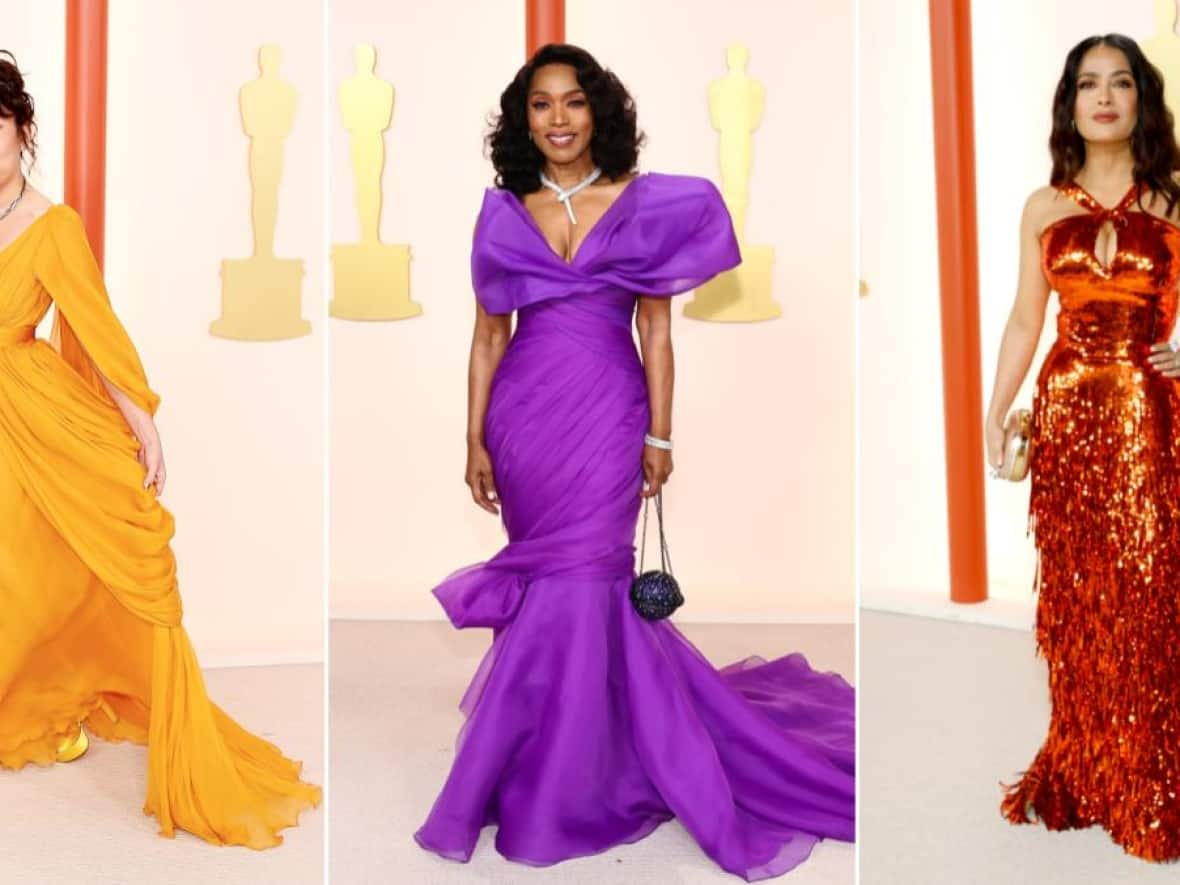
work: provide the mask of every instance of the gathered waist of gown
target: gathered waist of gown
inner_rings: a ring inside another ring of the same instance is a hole
[[[1087,356],[1102,358],[1136,359],[1145,356],[1150,345],[1167,337],[1167,330],[1162,328],[1156,304],[1149,300],[1109,300],[1095,299],[1075,304],[1064,303],[1058,317],[1058,344]]]
[[[625,306],[612,299],[578,297],[552,300],[531,305],[519,312],[514,338],[520,342],[556,338],[581,345],[582,350],[596,353],[612,359],[637,355],[632,332],[633,296]]]
[[[35,339],[36,325],[23,325],[21,326],[0,326],[0,348],[31,342]]]

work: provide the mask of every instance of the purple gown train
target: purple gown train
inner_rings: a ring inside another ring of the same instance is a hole
[[[476,227],[472,260],[475,295],[490,314],[518,313],[517,329],[494,377],[485,427],[509,542],[492,560],[455,573],[433,591],[455,627],[491,627],[494,640],[461,703],[466,718],[450,774],[416,840],[425,848],[455,860],[468,861],[483,826],[495,823],[497,851],[514,861],[543,866],[637,840],[674,816],[719,866],[750,881],[775,876],[804,861],[819,838],[854,838],[854,691],[839,675],[814,672],[798,653],[769,662],[751,658],[717,672],[669,621],[649,623],[634,613],[628,597],[642,484],[641,453],[650,415],[645,377],[631,331],[637,295],[670,296],[692,289],[741,261],[731,222],[717,189],[705,178],[649,173],[632,180],[587,235],[570,264],[553,252],[522,203],[508,191],[488,189]]]

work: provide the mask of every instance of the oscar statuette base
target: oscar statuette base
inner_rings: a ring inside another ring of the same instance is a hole
[[[333,245],[331,253],[334,290],[334,296],[329,305],[329,314],[335,318],[359,321],[383,321],[409,319],[421,315],[424,309],[410,298],[410,246],[402,244],[360,243]]]
[[[222,294],[222,310],[220,318],[210,324],[210,333],[217,337],[237,340],[260,341],[291,339],[311,334],[311,323],[301,317],[302,280],[304,273],[302,260],[255,256],[248,259],[226,259],[221,264]]]
[[[774,319],[782,316],[782,307],[773,300],[771,288],[774,257],[774,248],[769,246],[742,246],[743,261],[739,266],[718,276],[695,290],[693,298],[684,308],[684,316],[695,319],[716,322],[756,322]]]

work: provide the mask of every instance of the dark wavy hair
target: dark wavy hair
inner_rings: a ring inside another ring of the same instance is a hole
[[[593,131],[590,147],[592,159],[607,178],[614,179],[635,170],[644,137],[637,127],[637,114],[633,99],[616,75],[603,67],[585,50],[569,44],[547,44],[539,49],[517,73],[500,96],[500,112],[489,121],[491,128],[485,139],[496,174],[495,184],[521,197],[540,188],[539,176],[544,162],[544,154],[530,141],[527,114],[527,95],[535,72],[544,65],[563,64],[573,66],[578,84],[586,93],[593,117]]]
[[[21,135],[23,145],[30,158],[30,166],[36,161],[36,126],[33,97],[25,90],[24,80],[13,54],[6,50],[0,50],[0,117],[13,120]]]
[[[1180,201],[1180,187],[1172,173],[1180,168],[1180,149],[1175,138],[1173,116],[1164,101],[1164,83],[1162,75],[1145,56],[1137,43],[1127,36],[1112,33],[1085,38],[1070,50],[1054,96],[1052,132],[1049,141],[1052,163],[1050,184],[1058,186],[1072,182],[1085,162],[1085,142],[1073,123],[1080,67],[1085,54],[1095,47],[1106,46],[1121,51],[1127,59],[1138,93],[1137,122],[1131,137],[1131,147],[1134,160],[1134,183],[1166,197],[1168,215]]]

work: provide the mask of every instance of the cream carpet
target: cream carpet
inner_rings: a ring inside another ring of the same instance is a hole
[[[174,840],[159,837],[155,819],[142,814],[146,780],[146,748],[128,744],[110,744],[95,740],[86,756],[74,763],[46,768],[28,767],[18,772],[0,772],[0,881],[6,885],[135,885],[140,882],[173,885],[310,885],[323,882],[323,809],[304,813],[300,826],[284,831],[285,844],[263,853],[245,848],[216,847],[182,832]],[[246,727],[279,744],[288,756],[303,760],[306,777],[317,783],[323,783],[323,667],[316,665],[211,670],[205,673],[211,697]]]
[[[373,622],[333,622],[331,640],[331,879],[334,885],[447,885],[500,885],[556,883],[563,885],[689,885],[743,881],[719,870],[675,821],[668,822],[640,842],[544,869],[506,862],[493,848],[493,829],[486,829],[470,864],[446,861],[417,847],[411,836],[427,814],[452,761],[454,740],[463,719],[456,705],[490,640],[489,631],[457,631],[443,623]],[[854,669],[852,625],[684,625],[683,632],[718,666],[756,653],[770,658],[796,650],[804,652],[816,668],[839,671],[851,680]],[[792,885],[849,885],[854,879],[854,846],[827,840],[816,847],[809,861],[780,879]]]
[[[1054,833],[1035,825],[1012,826],[999,814],[1000,782],[1010,783],[1031,763],[1045,735],[1049,714],[1046,666],[1034,653],[1034,639],[1030,632],[863,611],[861,621],[860,817],[861,881],[865,885],[1002,885],[1108,885],[1178,882],[1180,869],[1150,864],[1125,854],[1100,828]]]

